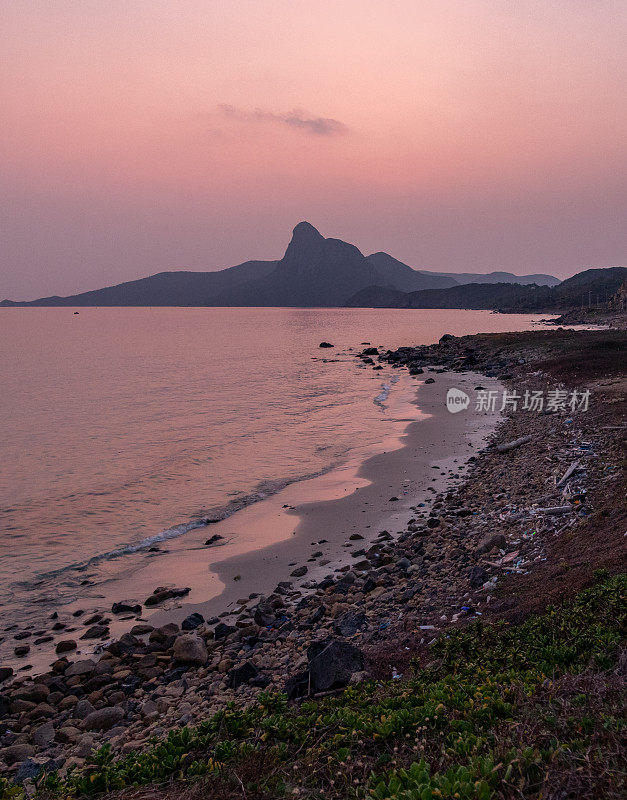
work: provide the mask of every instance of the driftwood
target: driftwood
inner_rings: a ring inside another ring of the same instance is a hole
[[[573,506],[568,505],[566,506],[560,506],[541,508],[532,509],[532,513],[536,514],[555,515],[559,515],[568,513],[573,510]]]
[[[580,463],[577,459],[577,461],[573,462],[564,474],[561,479],[557,482],[557,486],[559,487],[566,483],[566,482],[579,467]]]
[[[527,443],[531,442],[533,437],[529,435],[518,438],[510,442],[502,444],[496,446],[496,450],[501,453],[509,451]]]

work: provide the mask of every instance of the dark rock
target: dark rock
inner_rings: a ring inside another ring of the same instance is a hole
[[[455,337],[449,334],[445,334],[439,339],[439,343],[441,343],[449,341],[454,339]]]
[[[141,604],[134,604],[129,601],[120,601],[122,602],[113,603],[112,608],[112,613],[117,614],[128,613],[137,614],[141,612]]]
[[[324,341],[319,344],[320,349],[321,348],[330,348],[334,347],[334,345],[328,342]]]
[[[349,612],[341,617],[335,625],[335,632],[339,635],[346,637],[351,636],[366,627],[366,616],[364,612],[354,613]]]
[[[214,632],[214,636],[215,640],[228,637],[231,634],[236,632],[237,628],[233,626],[230,626],[222,622],[215,626]]]
[[[264,604],[260,604],[254,609],[253,618],[256,624],[262,627],[270,627],[276,622],[276,617],[273,607],[266,603],[265,603]]]
[[[224,537],[218,534],[215,534],[205,541],[205,545],[208,546],[212,545],[218,542],[219,541],[223,540]]]
[[[124,710],[118,706],[112,706],[96,710],[92,712],[84,719],[83,726],[86,731],[103,731],[108,730],[116,725],[124,719]]]
[[[25,700],[36,704],[45,701],[50,693],[50,689],[44,684],[38,683],[37,683],[23,685],[18,691],[14,693],[13,698],[16,699]]]
[[[228,684],[229,688],[236,689],[240,686],[248,683],[250,680],[258,675],[258,671],[252,662],[245,662],[244,664],[230,671],[228,675]]]
[[[294,700],[306,696],[309,690],[309,672],[305,671],[297,674],[288,679],[284,686],[283,690],[289,700]]]
[[[471,569],[469,576],[469,580],[472,588],[477,589],[481,587],[485,582],[489,580],[489,573],[483,568],[479,566],[476,566]]]
[[[352,673],[363,670],[364,664],[363,656],[360,650],[347,642],[341,641],[333,641],[309,662],[309,672],[312,692],[322,692],[345,686],[349,683]]]
[[[484,538],[477,548],[477,554],[489,553],[492,550],[496,548],[501,549],[506,549],[507,545],[507,540],[504,534],[490,534]]]
[[[377,584],[372,577],[368,577],[364,583],[362,590],[363,593],[366,594],[372,591],[376,588]]]
[[[109,636],[110,631],[108,625],[101,625],[97,624],[90,627],[86,630],[80,638],[81,640],[88,639],[103,638]]]
[[[291,572],[290,575],[294,577],[301,577],[305,575],[308,571],[308,570],[307,566],[303,565],[303,566],[298,567]]]
[[[439,526],[440,525],[440,521],[438,518],[434,517],[430,517],[427,521],[427,527],[431,529],[433,529]]]
[[[435,383],[435,379],[431,377],[429,377],[423,382],[426,384],[431,384]]]
[[[62,640],[57,643],[55,650],[57,654],[68,652],[77,648],[77,642],[74,640]]]
[[[30,646],[28,645],[22,645],[15,648],[14,649],[14,654],[18,657],[23,657],[27,655],[30,651]]]
[[[0,683],[4,681],[10,677],[14,674],[13,668],[9,667],[0,667]]]
[[[372,356],[373,355],[378,355],[378,348],[374,347],[368,347],[362,351],[362,355]]]
[[[185,618],[181,624],[181,628],[184,630],[193,630],[197,628],[204,623],[204,616],[197,612],[194,612]]]
[[[22,743],[11,745],[0,751],[0,755],[6,764],[10,766],[24,761],[35,752],[34,748],[30,745]]]

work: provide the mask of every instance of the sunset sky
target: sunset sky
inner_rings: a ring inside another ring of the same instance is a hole
[[[306,218],[322,232],[354,243],[366,254],[381,249],[417,268],[453,271],[549,272],[563,278],[587,267],[627,264],[627,201],[626,2],[617,0],[1,0],[0,124],[0,298],[24,299],[87,290],[169,269],[219,269],[253,258],[280,258],[296,223]]]

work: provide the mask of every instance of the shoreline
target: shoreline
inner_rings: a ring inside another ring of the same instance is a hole
[[[153,552],[146,550],[101,564],[102,579],[71,603],[59,607],[55,613],[69,627],[46,646],[29,652],[27,671],[20,658],[4,659],[2,665],[32,678],[46,672],[59,657],[54,651],[57,641],[76,640],[78,647],[66,654],[71,658],[97,657],[107,645],[141,623],[158,627],[171,622],[179,624],[191,613],[200,613],[206,618],[228,618],[254,603],[257,595],[269,594],[280,581],[297,582],[306,593],[310,584],[345,569],[354,561],[348,548],[348,534],[364,529],[364,545],[370,542],[382,526],[400,530],[412,515],[411,506],[421,502],[428,506],[436,492],[442,491],[454,469],[464,471],[463,461],[471,454],[466,446],[467,426],[460,415],[451,415],[446,409],[444,396],[449,385],[468,385],[479,380],[479,375],[455,376],[440,374],[432,385],[407,377],[388,409],[391,432],[385,440],[353,452],[346,462],[312,478],[294,481],[271,496],[241,508],[217,523],[191,529],[182,536],[164,542]],[[181,599],[171,598],[153,608],[142,604],[160,586],[190,588],[189,594]],[[106,636],[81,642],[84,620],[107,629]],[[119,602],[142,606],[141,614],[111,614],[112,604]],[[290,574],[295,567],[306,565],[307,575],[295,581]],[[481,445],[482,430],[472,436],[475,449]],[[215,535],[222,539],[209,547],[204,543]],[[435,469],[435,463],[448,461],[440,466],[450,474]],[[322,553],[312,564],[310,552]],[[389,502],[391,496],[399,496],[399,501]]]
[[[440,633],[477,618],[519,621],[591,584],[598,567],[615,572],[625,565],[620,497],[625,475],[620,471],[621,441],[624,431],[625,379],[615,354],[626,338],[618,332],[573,332],[556,330],[453,338],[432,346],[401,348],[380,358],[400,368],[434,369],[435,384],[422,385],[419,392],[443,389],[447,383],[476,385],[475,373],[481,374],[481,387],[502,383],[510,390],[558,386],[591,388],[594,401],[588,411],[540,413],[509,409],[492,433],[488,448],[468,448],[470,467],[456,485],[439,486],[429,507],[414,504],[412,519],[399,520],[399,532],[366,528],[354,497],[317,504],[318,521],[338,505],[352,506],[351,523],[363,538],[350,540],[352,527],[341,532],[352,543],[345,553],[353,569],[325,567],[328,575],[309,572],[302,578],[313,586],[303,590],[292,578],[241,610],[236,619],[225,616],[185,632],[169,619],[141,637],[125,635],[104,650],[99,661],[59,659],[50,674],[2,686],[9,734],[0,739],[0,759],[12,777],[35,759],[38,771],[48,762],[65,773],[71,766],[82,767],[92,750],[108,742],[116,754],[140,751],[175,727],[198,723],[233,700],[244,705],[254,702],[260,691],[285,691],[293,699],[324,695],[309,671],[319,647],[337,642],[360,654],[335,691],[351,680],[384,679],[408,669],[410,659],[429,664],[430,645]],[[445,419],[461,427],[476,428],[475,413],[452,415],[442,407]],[[301,540],[310,546],[311,519],[301,507]],[[389,504],[390,472],[385,482],[368,484]],[[410,440],[430,419],[435,428],[436,416],[409,426],[406,436]],[[522,439],[523,445],[500,452],[495,445]],[[409,446],[374,459],[397,458]],[[555,516],[545,510],[561,504],[566,509]],[[575,463],[570,479],[561,479]]]

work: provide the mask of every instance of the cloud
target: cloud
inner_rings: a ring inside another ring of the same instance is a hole
[[[230,118],[243,122],[252,122],[263,121],[272,122],[301,130],[309,134],[320,136],[332,136],[344,133],[348,130],[346,125],[340,121],[332,118],[316,117],[296,109],[286,113],[276,113],[260,109],[249,111],[243,110],[229,104],[222,104],[218,106],[222,113]]]

